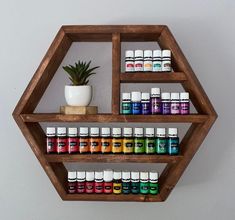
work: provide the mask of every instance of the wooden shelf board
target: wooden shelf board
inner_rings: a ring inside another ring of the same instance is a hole
[[[181,83],[185,81],[186,81],[186,77],[184,73],[182,72],[140,72],[136,72],[134,73],[120,73],[120,82],[123,83]]]
[[[102,123],[113,122],[118,122],[123,123],[128,122],[135,123],[139,122],[152,123],[201,123],[205,122],[208,118],[208,116],[206,115],[195,114],[185,115],[120,115],[108,114],[86,115],[65,115],[57,113],[34,113],[32,114],[21,114],[21,117],[24,122],[98,122]]]
[[[179,160],[183,158],[183,156],[179,155],[175,156],[165,155],[140,155],[132,154],[134,155],[114,154],[60,154],[62,155],[54,154],[45,154],[45,156],[48,162],[79,162],[84,163],[82,162],[93,163],[101,163],[99,162],[106,163],[118,163],[122,162],[129,163],[137,163],[135,162],[144,163],[175,163],[179,161]]]

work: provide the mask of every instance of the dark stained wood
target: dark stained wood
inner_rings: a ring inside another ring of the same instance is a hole
[[[57,113],[35,113],[33,114],[22,114],[21,116],[24,122],[98,122],[102,123],[107,122],[118,122],[122,123],[129,122],[138,123],[136,122],[155,123],[190,123],[200,123],[205,122],[205,120],[209,117],[206,115],[191,114],[189,115],[147,115],[149,116],[141,115],[118,115],[108,114],[86,115],[65,115]]]
[[[120,82],[123,83],[180,83],[185,81],[186,79],[185,74],[181,72],[173,72],[169,73],[159,72],[147,72],[145,73],[121,73],[120,78]]]
[[[71,155],[67,154],[60,155],[54,154],[46,154],[45,156],[48,162],[64,162],[91,163],[96,163],[100,162],[105,163],[118,163],[122,162],[129,163],[137,163],[135,162],[142,163],[175,163],[179,161],[183,157],[180,155],[175,156],[163,155],[134,155],[136,154],[131,155],[127,155],[119,154],[121,155],[111,154],[75,154]]]

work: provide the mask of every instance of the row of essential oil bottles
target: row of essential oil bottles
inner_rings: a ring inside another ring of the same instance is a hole
[[[121,171],[105,170],[103,171],[72,171],[68,172],[68,193],[72,194],[79,193],[79,194],[83,193],[94,194],[92,193],[101,194],[132,194],[148,194],[155,195],[159,193],[158,178],[158,172],[141,172],[135,171],[131,172],[127,171]]]
[[[143,50],[134,50],[136,51],[131,50],[127,50],[126,52],[125,50],[125,72],[170,72],[172,68],[171,67],[171,51],[169,50]]]
[[[130,154],[156,154],[163,155],[167,154],[172,155],[179,155],[179,141],[177,128],[168,128],[168,135],[166,135],[166,128],[157,128],[155,133],[155,128],[145,128],[145,135],[143,128],[134,128],[134,136],[133,133],[133,129],[128,127],[123,129],[123,136],[122,133],[121,128],[112,128],[112,137],[111,134],[111,130],[109,127],[101,128],[101,135],[98,127],[90,127],[90,136],[88,133],[88,127],[80,127],[80,131],[78,136],[78,130],[76,127],[68,128],[68,135],[65,127],[57,127],[57,136],[55,132],[55,127],[47,127],[47,153],[56,153],[60,154],[65,153],[104,153],[102,154],[108,153],[121,154],[119,153]]]
[[[161,93],[160,88],[151,88],[151,95],[148,93],[135,92],[127,93],[122,93],[121,113],[127,115],[131,115],[129,114],[136,115],[142,114],[144,115],[157,114],[170,115],[168,114],[177,115],[179,114],[184,115],[190,114],[190,107],[189,94],[188,92],[174,93],[166,93],[168,92]]]

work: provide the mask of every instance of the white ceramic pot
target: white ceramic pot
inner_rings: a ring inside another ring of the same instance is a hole
[[[68,105],[73,106],[87,106],[90,104],[92,97],[92,88],[90,85],[76,86],[66,85],[65,88],[65,98]]]

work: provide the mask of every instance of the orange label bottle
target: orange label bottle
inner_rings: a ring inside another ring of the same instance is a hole
[[[79,152],[82,153],[89,153],[90,151],[90,145],[89,141],[90,141],[88,134],[88,127],[80,127],[79,138]]]
[[[99,136],[99,128],[97,127],[91,127],[90,130],[90,152],[93,153],[100,153],[101,151],[101,138]]]
[[[121,128],[113,128],[112,133],[112,153],[117,154],[123,153],[123,148],[122,143],[123,145],[123,140],[121,136]]]
[[[112,151],[112,147],[111,149],[112,143],[112,138],[110,136],[110,128],[106,127],[108,128],[102,128],[101,131],[101,152],[104,153],[111,153]]]

